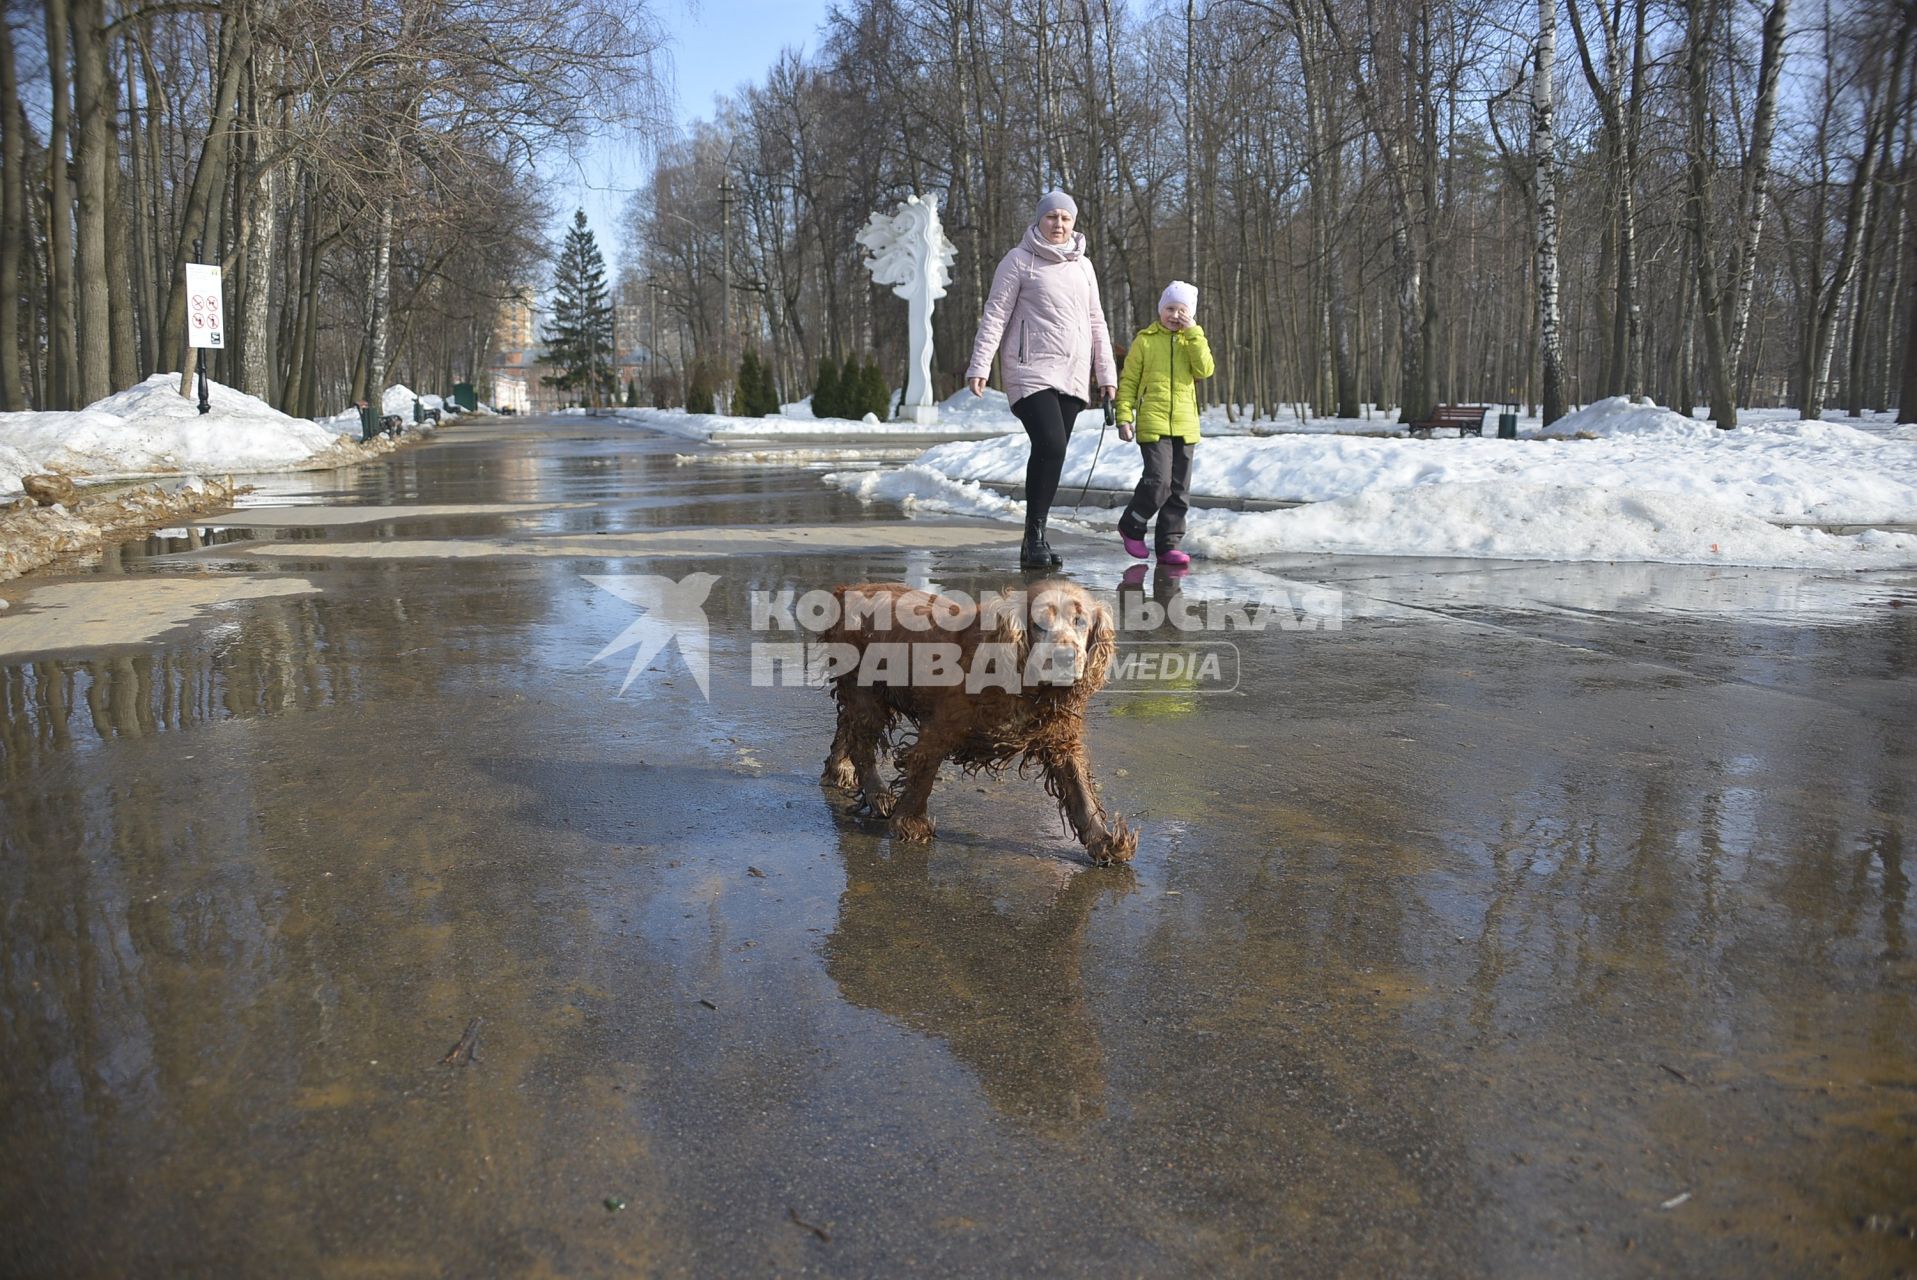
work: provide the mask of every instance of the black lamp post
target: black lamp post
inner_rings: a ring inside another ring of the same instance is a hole
[[[196,351],[196,369],[198,393],[198,412],[202,415],[208,414],[210,410],[209,392],[205,358],[205,346],[197,346]],[[202,241],[196,238],[193,247],[194,261],[198,263],[202,252]]]

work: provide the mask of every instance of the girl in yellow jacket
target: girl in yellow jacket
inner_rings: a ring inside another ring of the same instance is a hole
[[[1145,538],[1148,527],[1156,516],[1155,550],[1160,564],[1177,567],[1188,566],[1191,557],[1177,547],[1185,533],[1192,455],[1201,434],[1195,380],[1212,377],[1215,364],[1204,334],[1193,318],[1197,302],[1196,286],[1176,279],[1162,293],[1158,309],[1159,320],[1137,333],[1126,357],[1117,392],[1115,413],[1122,441],[1136,437],[1143,459],[1143,474],[1118,526],[1126,551],[1143,560],[1149,556]]]

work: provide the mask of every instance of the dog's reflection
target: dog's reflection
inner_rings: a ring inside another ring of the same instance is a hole
[[[879,841],[850,834],[842,845],[847,877],[836,926],[825,945],[826,969],[850,1003],[881,1012],[941,1041],[975,1074],[994,1107],[1049,1129],[1068,1131],[1104,1113],[1103,1050],[1081,977],[1081,949],[1093,908],[1131,892],[1137,880],[1129,868],[1099,870],[1022,853],[891,845],[892,857],[881,857]]]

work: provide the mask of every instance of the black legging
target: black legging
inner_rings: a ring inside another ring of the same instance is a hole
[[[1070,435],[1077,416],[1086,408],[1085,400],[1048,388],[1023,397],[1011,407],[1027,432],[1031,447],[1026,474],[1025,491],[1028,523],[1042,522],[1048,515],[1058,489]]]

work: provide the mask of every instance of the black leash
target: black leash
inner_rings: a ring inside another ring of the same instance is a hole
[[[1112,427],[1115,423],[1115,411],[1113,402],[1107,399],[1103,404],[1103,419],[1099,438],[1095,445],[1094,457],[1088,470],[1085,484],[1081,490],[1081,496],[1076,509],[1082,509],[1096,466],[1106,428]]]

